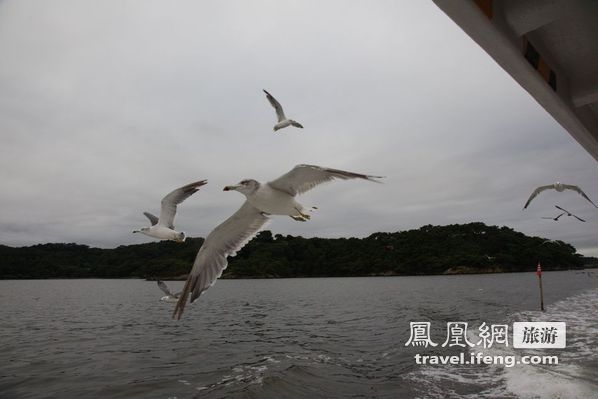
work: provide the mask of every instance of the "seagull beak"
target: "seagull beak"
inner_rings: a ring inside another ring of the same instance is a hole
[[[228,191],[235,190],[240,186],[236,185],[232,185],[234,186],[225,186],[223,189],[223,191]]]

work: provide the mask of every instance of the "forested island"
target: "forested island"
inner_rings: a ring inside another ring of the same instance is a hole
[[[365,238],[305,238],[298,236],[272,235],[271,231],[263,231],[234,257],[230,258],[223,277],[236,278],[413,275],[534,271],[538,261],[542,262],[543,270],[558,270],[582,268],[585,260],[571,245],[560,241],[551,241],[544,238],[527,236],[508,227],[488,226],[482,223],[439,226],[426,225],[418,229],[391,233],[375,233]],[[104,249],[75,244],[42,244],[18,248],[0,245],[0,279],[58,278],[184,278],[191,268],[197,252],[203,242],[203,238],[189,238],[183,243],[166,241],[122,246],[112,249]]]

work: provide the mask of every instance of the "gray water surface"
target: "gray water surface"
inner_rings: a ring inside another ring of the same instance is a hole
[[[529,396],[527,383],[508,370],[475,367],[419,366],[414,363],[415,348],[406,347],[410,321],[431,321],[434,340],[441,341],[448,321],[466,321],[473,325],[539,317],[537,279],[534,273],[454,276],[240,280],[221,280],[194,304],[188,307],[181,321],[171,320],[173,304],[158,301],[162,294],[153,282],[138,280],[0,280],[0,293],[2,324],[0,346],[0,398],[70,398],[93,397],[119,398],[260,397],[270,398],[291,397],[553,397],[549,391]],[[568,350],[575,354],[598,344],[598,337],[590,327],[596,320],[596,314],[588,316],[598,297],[598,273],[592,276],[572,271],[544,273],[544,288],[548,314],[555,308],[554,317],[562,318],[574,315],[580,346]],[[577,368],[566,376],[581,393],[592,392],[597,374],[596,352],[591,350],[588,356],[569,356],[569,365]],[[533,381],[539,378],[554,381],[552,368],[528,379],[545,387],[546,381]],[[181,288],[184,282],[168,282],[172,292]]]

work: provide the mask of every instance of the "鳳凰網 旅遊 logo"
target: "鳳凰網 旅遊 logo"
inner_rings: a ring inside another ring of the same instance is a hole
[[[490,349],[493,345],[500,345],[509,346],[509,324],[488,324],[484,322],[478,327],[477,339],[468,332],[469,322],[446,322],[446,334],[441,340],[431,337],[431,322],[410,322],[410,336],[405,346],[421,347],[425,348],[432,347],[460,347],[465,348],[479,346]],[[513,348],[566,348],[566,322],[514,322],[512,326],[512,336],[510,341]]]

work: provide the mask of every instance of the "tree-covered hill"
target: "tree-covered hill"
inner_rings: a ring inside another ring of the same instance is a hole
[[[487,226],[481,222],[461,225],[436,226],[428,225],[415,230],[391,233],[375,233],[365,238],[307,238],[277,235],[273,237],[270,231],[262,232],[230,261],[224,277],[292,277],[325,276],[411,275],[455,273],[533,271],[537,262],[541,260],[544,270],[558,270],[582,267],[583,260],[571,245],[538,237],[530,237],[506,227]],[[117,278],[131,277],[152,278],[182,277],[189,272],[198,249],[203,242],[203,238],[190,238],[183,243],[165,241],[103,249],[74,244],[45,244],[16,248],[0,245],[0,278],[82,278],[86,277]]]

